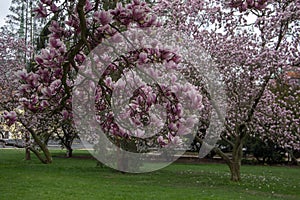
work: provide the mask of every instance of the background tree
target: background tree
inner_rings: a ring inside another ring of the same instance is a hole
[[[23,39],[19,39],[11,36],[6,33],[0,32],[0,93],[1,98],[0,103],[1,116],[4,114],[4,119],[8,119],[8,125],[10,126],[15,123],[16,117],[15,109],[19,106],[19,100],[16,94],[20,85],[17,78],[16,73],[18,70],[22,70],[24,66],[23,58],[30,49],[28,49]],[[24,132],[23,138],[25,139],[27,144],[29,141],[29,136],[22,125],[16,123],[14,132]],[[30,154],[28,148],[26,148],[26,159],[30,159]],[[27,145],[22,144],[23,147]],[[4,123],[3,121],[0,123]]]
[[[1,27],[2,31],[7,33],[17,38],[21,38],[25,40],[25,43],[33,47],[35,47],[34,50],[30,52],[30,56],[24,57],[24,61],[30,66],[30,61],[32,61],[35,55],[39,49],[37,47],[40,36],[40,32],[46,20],[36,19],[34,12],[35,7],[37,6],[38,0],[12,0],[11,5],[9,9],[9,13],[6,17],[5,25]]]
[[[231,172],[231,180],[236,181],[240,181],[240,169],[243,145],[249,136],[256,134],[256,122],[262,119],[262,115],[255,115],[269,86],[272,79],[278,77],[291,67],[295,66],[299,61],[299,1],[260,1],[249,0],[245,1],[190,1],[186,2],[178,1],[159,1],[161,2],[156,9],[163,16],[167,14],[170,18],[166,18],[166,26],[175,29],[185,31],[195,39],[211,56],[223,77],[224,82],[227,88],[228,102],[229,105],[226,117],[225,129],[221,138],[229,144],[232,148],[232,154],[230,157],[222,152],[218,147],[214,149],[227,163]],[[274,103],[269,102],[263,106],[273,106]],[[282,129],[274,134],[281,134],[285,131]],[[263,134],[258,135],[263,138]],[[294,137],[293,141],[298,141]]]
[[[287,71],[289,72],[284,73],[282,77],[273,82],[265,93],[264,97],[263,97],[258,110],[256,114],[258,116],[256,122],[257,128],[256,135],[260,135],[260,138],[267,143],[273,143],[275,147],[283,149],[289,154],[294,164],[298,163],[294,153],[300,150],[299,142],[300,138],[299,120],[300,112],[299,108],[300,96],[300,86],[298,81],[300,77],[290,77],[286,75],[292,71]],[[293,72],[297,74],[297,68],[293,67]]]

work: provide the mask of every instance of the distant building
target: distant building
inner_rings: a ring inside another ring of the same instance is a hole
[[[298,71],[287,71],[285,75],[286,75],[287,82],[290,84],[293,84],[300,85],[300,72]]]
[[[8,139],[12,136],[11,135],[9,131],[0,130],[0,139]]]

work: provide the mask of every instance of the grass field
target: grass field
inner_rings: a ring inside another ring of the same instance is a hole
[[[54,158],[54,163],[50,165],[45,165],[41,164],[35,159],[28,161],[23,161],[24,153],[22,150],[14,150],[0,149],[0,200],[7,200],[30,199],[45,200],[49,199],[58,200],[88,200],[117,199],[140,200],[153,199],[157,200],[180,199],[210,199],[214,200],[239,199],[280,199],[287,200],[291,199],[296,200],[300,200],[300,168],[259,166],[242,166],[242,175],[243,181],[239,183],[233,183],[229,181],[229,175],[227,166],[222,164],[173,164],[161,170],[155,172],[143,174],[123,174],[107,168],[96,167],[96,160],[88,159],[69,159],[57,157]],[[87,153],[80,151],[74,151],[75,155]],[[54,152],[54,154],[59,154],[59,152]]]

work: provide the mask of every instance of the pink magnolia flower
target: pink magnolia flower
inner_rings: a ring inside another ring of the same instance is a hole
[[[41,93],[46,97],[52,97],[55,93],[55,92],[52,88],[48,87],[45,87],[41,89]]]
[[[52,3],[52,0],[41,0],[42,3],[48,5],[49,7]]]
[[[34,12],[38,13],[37,14],[36,17],[39,18],[44,18],[48,16],[47,10],[46,7],[43,6],[43,4],[39,3],[37,8],[33,10],[35,11]]]
[[[162,137],[164,136],[160,136],[157,138],[157,143],[158,141],[159,145],[163,146],[167,145],[167,141]]]
[[[45,100],[42,100],[40,104],[41,109],[42,109],[46,108],[50,106],[49,102]]]
[[[17,119],[17,115],[15,111],[11,111],[9,112],[5,111],[4,114],[4,119],[7,120],[7,125],[10,126],[15,123]]]
[[[57,6],[53,3],[52,4],[50,7],[50,10],[54,13],[58,11],[59,10]]]
[[[25,69],[21,70],[20,70],[16,72],[16,76],[20,79],[22,80],[26,80],[28,76],[28,74]]]
[[[68,119],[70,115],[69,115],[68,111],[64,110],[61,112],[61,113],[63,117],[63,120],[67,120]]]
[[[171,131],[177,131],[178,127],[177,129],[177,124],[173,123],[170,123],[168,126]]]
[[[85,56],[84,55],[80,53],[81,54],[77,54],[75,57],[75,61],[81,64],[84,62],[85,58]]]
[[[182,139],[178,136],[174,136],[176,137],[171,136],[170,139],[172,145],[178,146],[182,144]]]
[[[142,51],[139,55],[139,64],[143,64],[147,62],[148,58],[146,57],[148,56],[147,53],[143,52]]]
[[[56,49],[59,49],[62,45],[63,47],[63,44],[61,40],[60,39],[52,38],[52,36],[49,40],[50,46]]]
[[[99,12],[95,12],[94,16],[94,20],[97,22],[98,22],[103,25],[103,26],[108,24],[112,21],[112,17],[109,12],[105,11],[101,11]]]
[[[86,1],[85,10],[86,12],[91,11],[93,8],[93,4],[88,0]]]
[[[58,80],[53,81],[50,86],[50,87],[53,91],[57,90],[61,87],[62,83],[60,79],[56,79]]]

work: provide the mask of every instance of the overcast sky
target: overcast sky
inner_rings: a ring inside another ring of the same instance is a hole
[[[5,17],[8,13],[9,8],[11,1],[12,0],[0,0],[0,25],[1,27],[4,23],[5,21],[4,17],[5,19]]]

